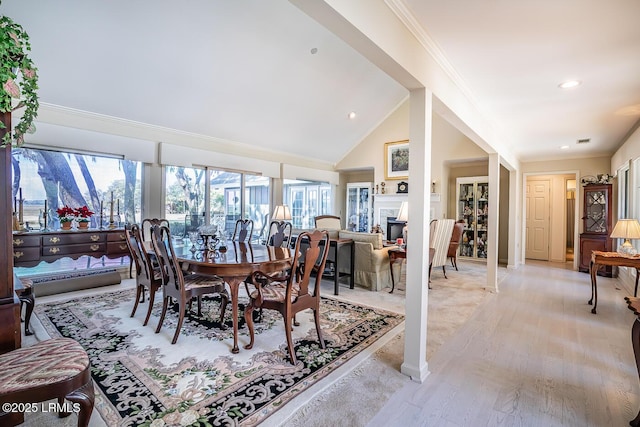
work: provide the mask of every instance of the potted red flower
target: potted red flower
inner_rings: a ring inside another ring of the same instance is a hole
[[[71,227],[73,219],[74,221],[75,210],[66,205],[56,210],[58,215],[62,230],[69,230]]]
[[[86,205],[81,207],[74,210],[74,214],[77,222],[80,229],[87,228],[90,220],[89,219],[95,212],[90,211]]]

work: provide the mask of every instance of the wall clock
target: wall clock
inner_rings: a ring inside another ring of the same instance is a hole
[[[397,192],[398,193],[408,193],[408,183],[403,181],[402,181],[398,183]]]

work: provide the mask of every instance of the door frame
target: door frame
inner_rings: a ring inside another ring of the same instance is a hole
[[[579,237],[581,225],[581,219],[582,193],[579,186],[581,175],[579,170],[558,170],[560,171],[534,172],[523,173],[522,186],[521,190],[523,195],[521,209],[522,215],[521,228],[522,244],[520,250],[522,263],[526,265],[526,222],[524,219],[524,214],[526,211],[526,186],[529,177],[539,176],[574,175],[576,180],[576,207],[574,217],[574,257],[572,269],[577,272],[579,263]],[[564,221],[563,228],[563,234],[566,242],[566,221]],[[563,218],[566,218],[566,203],[563,203],[562,209],[564,213]],[[552,200],[550,202],[550,210],[557,209]]]

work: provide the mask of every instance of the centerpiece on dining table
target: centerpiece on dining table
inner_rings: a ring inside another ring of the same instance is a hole
[[[203,225],[198,227],[198,232],[202,240],[203,248],[211,250],[215,250],[220,240],[217,235],[217,227],[214,225]]]

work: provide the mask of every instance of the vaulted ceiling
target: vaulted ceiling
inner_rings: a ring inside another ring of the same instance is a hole
[[[334,165],[409,96],[407,90],[318,23],[286,0],[245,0],[229,1],[191,0],[187,3],[164,0],[55,0],[3,0],[0,12],[21,23],[31,37],[33,59],[39,69],[41,102],[261,147],[265,150],[289,153]],[[567,156],[576,157],[612,154],[640,116],[640,3],[636,0],[585,0],[541,1],[403,0],[405,4],[459,76],[460,83],[496,126],[501,127],[521,161]],[[567,79],[579,79],[583,85],[571,90],[560,90],[557,85]],[[590,144],[576,145],[577,139],[590,138]]]

